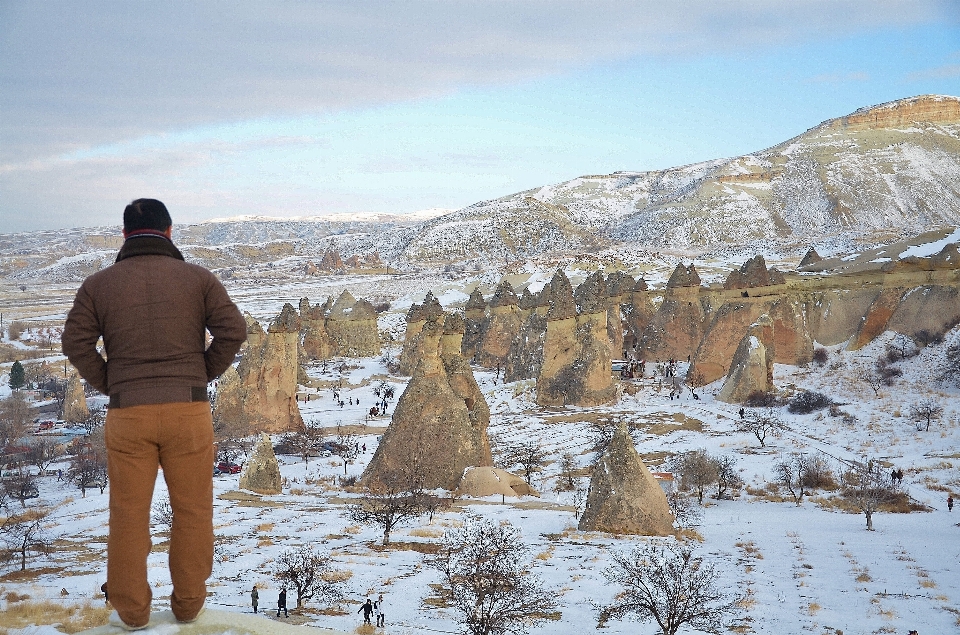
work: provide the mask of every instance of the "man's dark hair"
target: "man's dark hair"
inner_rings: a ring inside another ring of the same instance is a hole
[[[172,225],[172,219],[166,207],[161,201],[154,199],[136,199],[125,208],[123,216],[124,228],[125,233],[146,229],[164,231]]]

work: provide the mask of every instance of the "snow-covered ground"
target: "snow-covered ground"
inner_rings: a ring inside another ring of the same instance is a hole
[[[637,448],[651,468],[662,468],[669,455],[696,448],[734,456],[746,486],[732,501],[707,499],[698,531],[703,540],[690,539],[698,553],[721,568],[724,587],[749,595],[739,623],[747,632],[766,633],[932,633],[957,632],[960,613],[960,511],[946,512],[946,492],[960,493],[957,470],[960,417],[955,391],[936,383],[945,345],[934,345],[898,365],[905,371],[895,387],[882,389],[879,397],[856,375],[883,353],[886,337],[855,353],[832,349],[825,367],[776,367],[775,382],[785,390],[814,389],[830,395],[856,422],[822,412],[805,416],[780,412],[789,429],[762,448],[752,435],[736,432],[739,408],[713,400],[720,382],[702,389],[702,400],[674,399],[648,386],[608,407],[543,411],[532,403],[532,382],[495,383],[492,373],[476,371],[493,413],[490,435],[510,441],[536,440],[556,458],[572,451],[583,467],[589,464],[590,421],[621,417],[637,427]],[[625,551],[648,538],[577,532],[573,493],[554,493],[556,461],[533,479],[543,498],[460,500],[454,508],[394,531],[392,548],[380,548],[377,528],[354,525],[345,515],[345,505],[354,495],[339,488],[344,466],[338,457],[314,458],[307,465],[294,456],[279,457],[286,484],[282,496],[241,494],[237,475],[215,477],[218,556],[210,588],[209,606],[226,611],[249,612],[249,589],[257,583],[263,607],[276,602],[277,584],[271,577],[272,560],[286,547],[307,544],[330,553],[336,568],[351,572],[345,584],[350,600],[343,611],[308,612],[301,620],[350,632],[361,622],[356,612],[364,598],[383,592],[391,608],[385,633],[456,632],[455,613],[424,603],[439,575],[425,563],[425,550],[469,511],[521,527],[536,572],[557,593],[562,617],[532,629],[533,634],[592,632],[597,621],[593,603],[610,603],[617,592],[602,577],[611,553]],[[28,563],[36,575],[0,577],[0,594],[13,592],[64,603],[96,598],[104,578],[108,496],[95,491],[82,498],[74,487],[43,476],[38,503],[54,507],[49,531],[59,538],[55,553]],[[837,494],[819,491],[799,506],[772,493],[773,464],[788,453],[822,451],[839,473],[841,460],[878,457],[904,470],[907,491],[932,511],[875,516],[875,532],[866,532],[864,517],[817,502]],[[344,377],[343,408],[335,405],[328,389],[302,407],[304,419],[325,426],[369,424],[357,440],[367,448],[346,473],[358,476],[372,456],[386,419],[364,420],[374,400],[372,379],[387,372],[378,359],[359,359]],[[158,527],[149,571],[158,610],[171,590],[166,566],[165,533]],[[936,398],[946,410],[929,432],[918,432],[906,414],[910,404],[924,397]],[[608,623],[608,633],[655,633],[652,624]],[[56,632],[46,627],[9,632],[39,635]],[[166,497],[163,481],[158,478],[156,500]],[[315,367],[309,371],[315,378],[333,379]],[[405,380],[393,377],[400,395]]]

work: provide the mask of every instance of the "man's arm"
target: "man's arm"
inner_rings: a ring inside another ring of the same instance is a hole
[[[212,282],[206,293],[206,327],[213,337],[212,341],[205,353],[205,362],[208,382],[216,379],[232,364],[239,349],[246,340],[247,334],[246,322],[239,310],[230,298],[222,284],[211,274]]]
[[[108,394],[107,379],[107,363],[97,350],[96,345],[102,334],[93,301],[86,288],[83,284],[78,291],[72,308],[68,314],[65,326],[61,337],[62,351],[84,379],[92,386],[103,394]]]

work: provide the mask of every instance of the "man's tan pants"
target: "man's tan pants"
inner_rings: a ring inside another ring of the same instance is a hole
[[[213,430],[209,402],[171,403],[108,409],[105,428],[110,492],[110,508],[107,582],[110,601],[123,621],[132,627],[148,623],[151,608],[152,592],[147,575],[147,559],[152,547],[150,533],[151,505],[158,466],[162,466],[173,512],[173,523],[169,545],[169,570],[173,585],[171,608],[176,618],[184,622],[193,619],[203,606],[206,596],[206,581],[212,572],[213,552],[212,503]]]

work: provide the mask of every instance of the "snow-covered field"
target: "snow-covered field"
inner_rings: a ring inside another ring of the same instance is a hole
[[[532,403],[531,381],[497,385],[489,372],[476,373],[493,412],[490,434],[511,441],[535,439],[555,458],[572,451],[583,467],[589,464],[590,421],[620,417],[636,425],[638,450],[652,468],[662,467],[669,455],[694,448],[734,456],[746,487],[732,500],[705,499],[699,539],[689,538],[698,553],[721,568],[724,586],[749,596],[738,622],[743,632],[776,633],[945,633],[960,631],[960,511],[946,512],[947,490],[959,494],[960,416],[955,393],[935,382],[945,344],[936,345],[899,364],[905,373],[896,386],[882,389],[879,397],[855,376],[883,352],[884,338],[859,352],[831,352],[826,366],[801,369],[777,366],[774,381],[785,390],[816,389],[829,395],[857,420],[846,423],[824,411],[809,415],[780,414],[790,429],[761,447],[754,436],[737,432],[738,408],[712,399],[720,383],[702,389],[702,400],[674,399],[648,386],[608,407],[544,412]],[[353,495],[337,485],[345,467],[339,457],[314,458],[307,464],[292,456],[279,457],[286,486],[281,496],[240,494],[237,475],[215,477],[218,557],[211,583],[210,607],[249,613],[249,589],[256,583],[261,589],[261,606],[275,604],[278,587],[271,577],[272,560],[286,547],[309,544],[330,553],[336,568],[351,572],[345,584],[350,600],[342,614],[318,614],[313,610],[297,620],[351,632],[361,621],[356,612],[364,598],[383,592],[391,608],[385,633],[456,632],[455,613],[423,602],[439,578],[421,554],[468,511],[519,526],[530,549],[534,570],[558,594],[561,618],[532,629],[532,633],[582,633],[594,630],[597,616],[592,604],[613,602],[617,589],[605,583],[603,573],[613,552],[625,551],[646,538],[578,532],[572,492],[555,493],[556,462],[533,479],[543,498],[459,500],[454,508],[394,531],[392,548],[380,548],[377,528],[354,525],[343,513]],[[37,503],[54,507],[49,531],[59,538],[55,553],[28,563],[35,575],[0,577],[0,596],[11,592],[68,603],[97,598],[104,578],[108,496],[94,491],[81,498],[78,489],[43,476]],[[799,506],[772,493],[773,464],[788,453],[824,453],[838,472],[841,459],[878,457],[905,471],[904,486],[930,512],[876,515],[874,532],[865,531],[864,517],[817,502],[837,494],[819,491]],[[341,398],[356,404],[336,408],[329,392],[301,407],[305,419],[326,426],[362,424],[373,398],[370,376],[387,373],[377,359],[363,359],[347,374]],[[165,533],[157,527],[149,568],[158,610],[171,590],[166,566]],[[918,432],[906,415],[908,405],[923,397],[935,397],[946,410],[928,432]],[[367,448],[347,473],[358,476],[373,453],[386,419],[379,419],[357,440]],[[611,622],[605,633],[655,633],[654,625]],[[53,634],[53,627],[38,627],[10,633]],[[159,478],[155,499],[165,498],[164,482]]]

